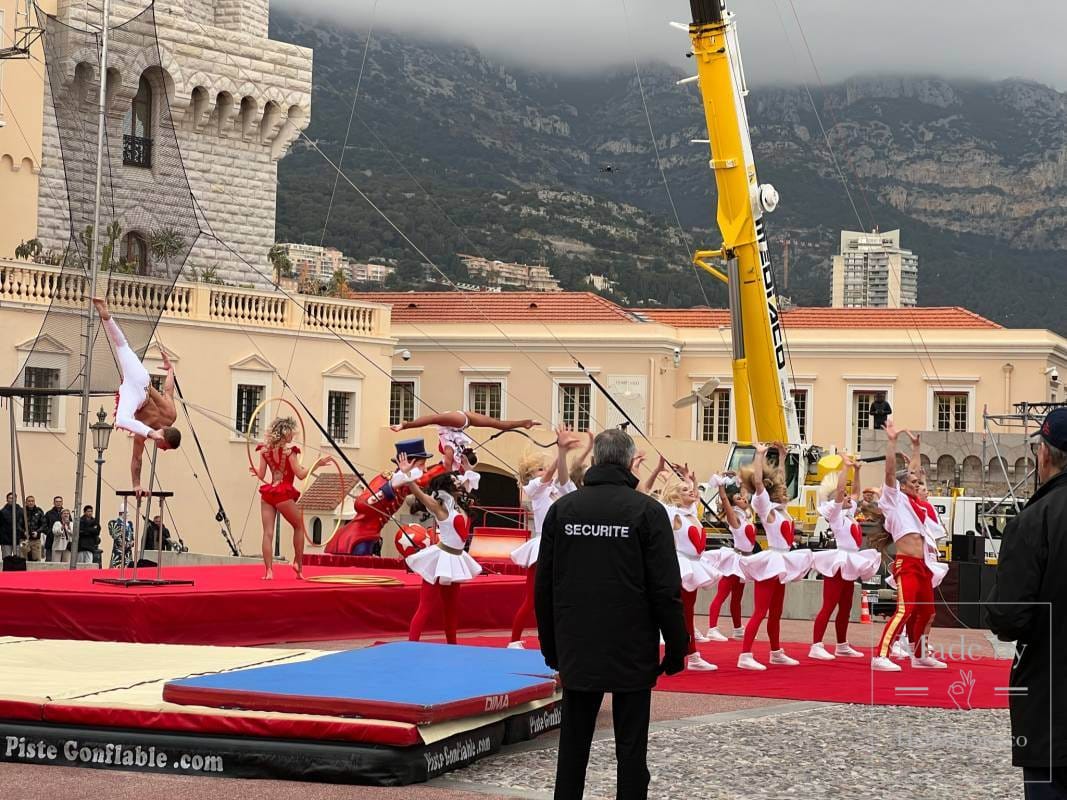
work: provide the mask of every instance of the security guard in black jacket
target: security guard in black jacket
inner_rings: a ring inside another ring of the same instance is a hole
[[[986,607],[990,629],[1003,641],[1016,641],[1016,653],[1009,684],[1016,689],[1009,698],[1012,732],[1013,765],[1023,768],[1026,800],[1053,800],[1067,797],[1067,585],[1067,407],[1050,411],[1038,432],[1037,469],[1042,485],[1004,530],[995,587]]]
[[[559,671],[564,693],[555,792],[556,800],[582,799],[591,742],[604,693],[611,692],[618,767],[618,799],[646,799],[649,780],[646,758],[651,692],[660,672],[672,674],[682,671],[689,638],[682,613],[680,576],[670,523],[662,504],[635,490],[638,482],[630,469],[635,453],[634,441],[623,431],[613,429],[599,433],[594,442],[593,466],[586,472],[583,488],[560,499],[550,508],[543,525],[535,592],[535,602],[541,648],[548,665]],[[665,658],[660,663],[659,642],[661,632],[665,643]]]

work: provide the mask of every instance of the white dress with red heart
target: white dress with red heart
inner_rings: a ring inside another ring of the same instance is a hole
[[[844,504],[829,500],[819,504],[818,511],[828,522],[836,544],[836,548],[818,551],[813,554],[814,567],[822,576],[831,577],[836,575],[845,580],[865,580],[876,574],[880,566],[881,560],[879,553],[873,549],[860,549],[862,544],[862,531],[855,519],[857,507],[855,500],[851,498]]]
[[[678,507],[664,504],[673,529],[676,550],[682,582],[682,588],[687,591],[693,591],[711,586],[717,583],[721,576],[703,557],[705,552],[706,538],[698,517],[695,504],[688,507]]]
[[[728,525],[733,541],[733,547],[722,547],[706,552],[704,556],[704,562],[711,568],[723,576],[732,575],[747,581],[741,563],[744,557],[753,552],[757,535],[755,525],[745,512],[736,510],[739,515],[739,524],[736,528]]]
[[[445,585],[470,581],[482,572],[482,568],[464,549],[469,533],[467,517],[457,508],[453,499],[447,493],[442,500],[449,515],[445,520],[439,521],[437,526],[438,540],[437,544],[425,548],[407,557],[406,562],[410,569],[421,576],[427,583],[439,583]]]
[[[766,490],[762,488],[753,495],[751,503],[763,526],[769,546],[761,552],[741,558],[741,570],[749,581],[763,581],[777,578],[782,584],[802,579],[811,569],[813,560],[811,551],[807,549],[792,549],[795,535],[795,525],[788,513],[785,505],[773,503]]]

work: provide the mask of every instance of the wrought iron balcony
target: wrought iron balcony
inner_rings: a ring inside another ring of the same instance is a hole
[[[123,161],[124,165],[137,167],[148,168],[152,167],[152,139],[128,135],[123,135]]]

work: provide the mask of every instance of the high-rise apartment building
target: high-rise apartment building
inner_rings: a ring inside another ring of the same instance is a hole
[[[900,231],[875,232],[842,231],[840,254],[833,256],[832,291],[832,307],[877,307],[890,308],[913,307],[917,305],[917,287],[918,255],[900,247]]]

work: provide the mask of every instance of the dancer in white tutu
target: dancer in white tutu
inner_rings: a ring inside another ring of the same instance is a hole
[[[853,602],[855,580],[867,580],[878,571],[881,561],[879,553],[872,548],[862,549],[862,532],[859,524],[855,519],[859,494],[860,464],[846,457],[841,470],[836,474],[827,475],[819,491],[821,501],[817,510],[829,523],[836,547],[813,553],[814,568],[823,576],[823,604],[814,621],[812,644],[808,656],[817,660],[833,660],[836,656],[862,658],[863,654],[850,646],[847,640],[849,619]],[[835,621],[836,645],[834,653],[830,653],[823,644],[823,637],[831,616],[836,608],[837,615]],[[849,469],[853,469],[853,495],[846,494]]]
[[[707,486],[718,490],[722,509],[732,538],[732,547],[723,547],[705,553],[704,558],[720,576],[716,594],[709,607],[709,627],[706,637],[707,641],[729,641],[718,629],[718,620],[723,603],[729,598],[734,639],[742,640],[744,631],[741,624],[741,607],[746,579],[741,567],[742,558],[752,553],[756,542],[756,530],[751,514],[748,494],[731,475],[712,475]]]
[[[800,663],[785,653],[780,644],[780,624],[786,584],[803,578],[812,567],[812,553],[805,549],[792,550],[796,528],[787,510],[788,494],[785,475],[786,447],[780,443],[774,443],[778,454],[778,467],[768,472],[766,459],[767,445],[756,444],[756,455],[751,467],[743,471],[743,477],[752,493],[752,506],[759,517],[767,537],[768,549],[740,560],[745,578],[755,583],[755,604],[752,616],[746,626],[738,668],[752,670],[765,670],[766,666],[757,661],[752,654],[754,639],[765,617],[771,648],[770,663],[774,665],[793,666]]]
[[[666,510],[672,526],[682,585],[682,603],[686,626],[690,638],[686,669],[704,671],[716,670],[716,666],[703,659],[696,647],[697,640],[694,617],[697,594],[700,589],[712,586],[719,580],[719,574],[703,558],[706,542],[704,531],[697,509],[697,494],[692,475],[684,476],[672,473],[661,490],[660,499]]]
[[[570,481],[567,453],[581,444],[581,437],[562,426],[557,428],[557,453],[554,461],[544,452],[528,454],[521,459],[518,466],[519,480],[527,497],[530,501],[533,513],[533,531],[530,539],[509,555],[514,563],[527,569],[524,601],[518,609],[514,618],[509,649],[523,649],[522,634],[525,627],[536,624],[534,602],[534,589],[536,578],[536,564],[539,554],[543,521],[551,505],[562,496],[574,491],[577,487]]]
[[[426,492],[412,478],[408,484],[413,495],[437,520],[438,543],[418,551],[407,557],[406,562],[411,570],[422,577],[419,603],[409,629],[409,641],[418,641],[434,604],[438,603],[442,609],[447,643],[455,644],[457,639],[458,617],[458,594],[461,584],[471,580],[482,572],[482,568],[464,549],[469,533],[469,520],[465,513],[468,497],[456,473],[445,473],[431,480]],[[411,465],[406,456],[402,453],[398,460],[399,470],[410,475]]]

